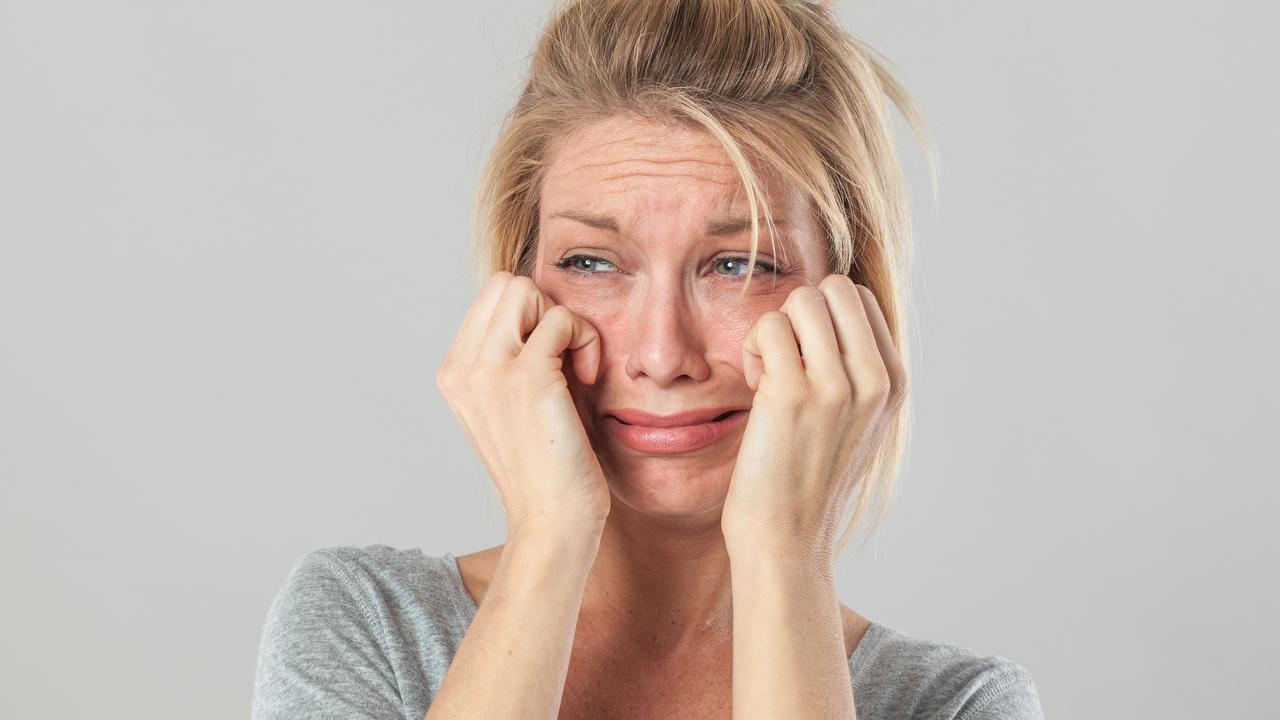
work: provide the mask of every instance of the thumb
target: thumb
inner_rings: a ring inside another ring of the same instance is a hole
[[[752,326],[743,342],[743,369],[747,384],[753,392],[758,390],[760,377],[764,374],[764,363],[756,338],[758,324]]]
[[[599,335],[595,328],[588,322],[575,314],[573,322],[573,334],[568,350],[574,371],[579,380],[585,384],[594,384],[598,378],[599,367],[601,362],[601,344]]]

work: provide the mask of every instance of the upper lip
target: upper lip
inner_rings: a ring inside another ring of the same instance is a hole
[[[668,415],[656,415],[635,409],[627,408],[608,409],[605,413],[607,417],[611,415],[629,424],[650,427],[667,428],[699,424],[709,422],[719,416],[729,412],[750,409],[745,407],[733,406],[695,409]]]

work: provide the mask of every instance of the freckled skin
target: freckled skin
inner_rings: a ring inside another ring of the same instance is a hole
[[[570,391],[615,497],[612,515],[632,510],[653,520],[661,517],[687,527],[717,526],[740,442],[740,432],[707,448],[681,456],[644,455],[610,442],[600,425],[605,408],[626,407],[661,414],[722,405],[750,406],[753,394],[743,375],[741,344],[751,326],[764,312],[780,308],[791,290],[802,284],[816,285],[829,271],[825,238],[803,194],[763,175],[773,216],[790,220],[792,227],[778,227],[780,243],[775,254],[761,208],[759,262],[780,262],[786,274],[775,281],[764,268],[757,268],[746,296],[738,297],[747,266],[722,262],[727,257],[749,256],[750,228],[730,237],[708,237],[704,228],[712,217],[749,217],[749,204],[734,167],[716,140],[701,130],[657,125],[634,119],[609,118],[563,138],[552,149],[540,199],[539,236],[533,281],[550,297],[589,321],[601,335],[602,361],[596,384],[587,386],[567,371]],[[615,218],[620,233],[549,215],[568,209]],[[551,264],[576,253],[603,259],[593,267],[580,261],[563,270]]]

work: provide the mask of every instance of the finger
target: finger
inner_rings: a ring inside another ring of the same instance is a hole
[[[788,316],[798,342],[804,368],[810,377],[826,381],[841,382],[848,386],[850,379],[847,374],[836,337],[832,318],[827,308],[824,293],[815,286],[805,285],[794,289],[789,295],[780,310]]]
[[[828,306],[833,318],[840,349],[853,384],[855,399],[868,400],[887,388],[887,372],[858,287],[848,276],[836,274],[823,279],[819,286],[827,297]]]
[[[897,403],[904,399],[907,391],[908,379],[905,365],[890,333],[887,321],[874,294],[869,288],[859,285],[858,288],[863,297],[863,303],[874,334],[881,357],[891,381],[891,397]]]
[[[591,324],[563,305],[553,305],[546,312],[530,335],[521,352],[521,358],[536,358],[540,360],[555,359],[566,351],[570,351],[575,373],[582,382],[589,384],[595,383],[600,363],[600,341],[598,332]]]
[[[500,271],[490,276],[481,288],[464,317],[454,343],[454,348],[450,353],[461,360],[464,365],[469,365],[474,362],[480,345],[483,339],[495,308],[508,282],[513,278],[514,274],[508,271]]]
[[[502,291],[480,344],[476,360],[491,364],[502,363],[518,355],[523,348],[526,336],[534,329],[547,309],[554,304],[527,276],[515,276],[508,281]]]
[[[781,311],[773,310],[761,315],[751,327],[743,342],[744,364],[750,358],[756,359],[763,368],[763,373],[778,382],[798,386],[804,381],[804,372],[796,339],[788,316]]]

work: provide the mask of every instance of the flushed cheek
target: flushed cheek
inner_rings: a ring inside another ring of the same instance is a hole
[[[742,372],[742,344],[750,327],[750,322],[736,316],[718,317],[704,321],[701,331],[708,358],[725,363]]]
[[[602,345],[605,353],[610,352],[610,347],[619,345],[619,340],[625,340],[629,331],[626,317],[621,304],[611,300],[601,301],[584,301],[576,297],[573,301],[563,302],[571,311],[591,324],[601,336]]]
[[[565,271],[550,269],[537,272],[534,279],[539,288],[556,303],[565,305],[577,313],[591,312],[592,308],[609,307],[617,306],[621,303],[622,295],[615,284],[598,280],[583,280],[569,276]]]
[[[714,318],[710,318],[703,334],[707,339],[709,349],[714,348],[717,357],[724,358],[742,372],[742,345],[750,329],[765,312],[778,309],[781,305],[769,298],[754,301],[748,300],[736,305],[727,302],[721,311],[717,312]]]
[[[604,365],[626,362],[621,354],[633,345],[634,336],[639,330],[628,311],[627,297],[615,288],[575,287],[568,283],[556,282],[556,278],[543,278],[540,288],[555,302],[563,305],[588,322],[601,334]],[[699,342],[711,364],[727,363],[742,372],[742,343],[753,324],[766,312],[780,308],[781,300],[776,294],[740,299],[733,297],[705,301],[692,324],[699,336]]]
[[[621,314],[626,302],[615,290],[611,291],[605,288],[579,288],[551,280],[543,279],[538,287],[556,304],[564,305],[575,314],[591,322],[593,326],[602,331],[601,325],[612,322]]]
[[[698,336],[689,340],[702,349],[706,359],[713,364],[726,363],[742,371],[742,344],[752,324],[762,312],[751,309],[721,309],[704,315],[694,320],[690,327]],[[626,350],[632,347],[641,330],[622,304],[613,301],[601,303],[591,302],[566,303],[578,315],[592,324],[600,334],[605,363],[624,363]]]
[[[591,400],[602,387],[600,380],[613,372],[613,366],[626,360],[615,355],[619,349],[627,347],[627,324],[620,304],[613,301],[584,300],[579,297],[573,297],[562,300],[553,296],[553,300],[568,307],[574,314],[588,322],[600,336],[601,361],[596,384],[589,386],[578,383],[576,376],[569,378],[570,387],[575,395],[585,400]]]

